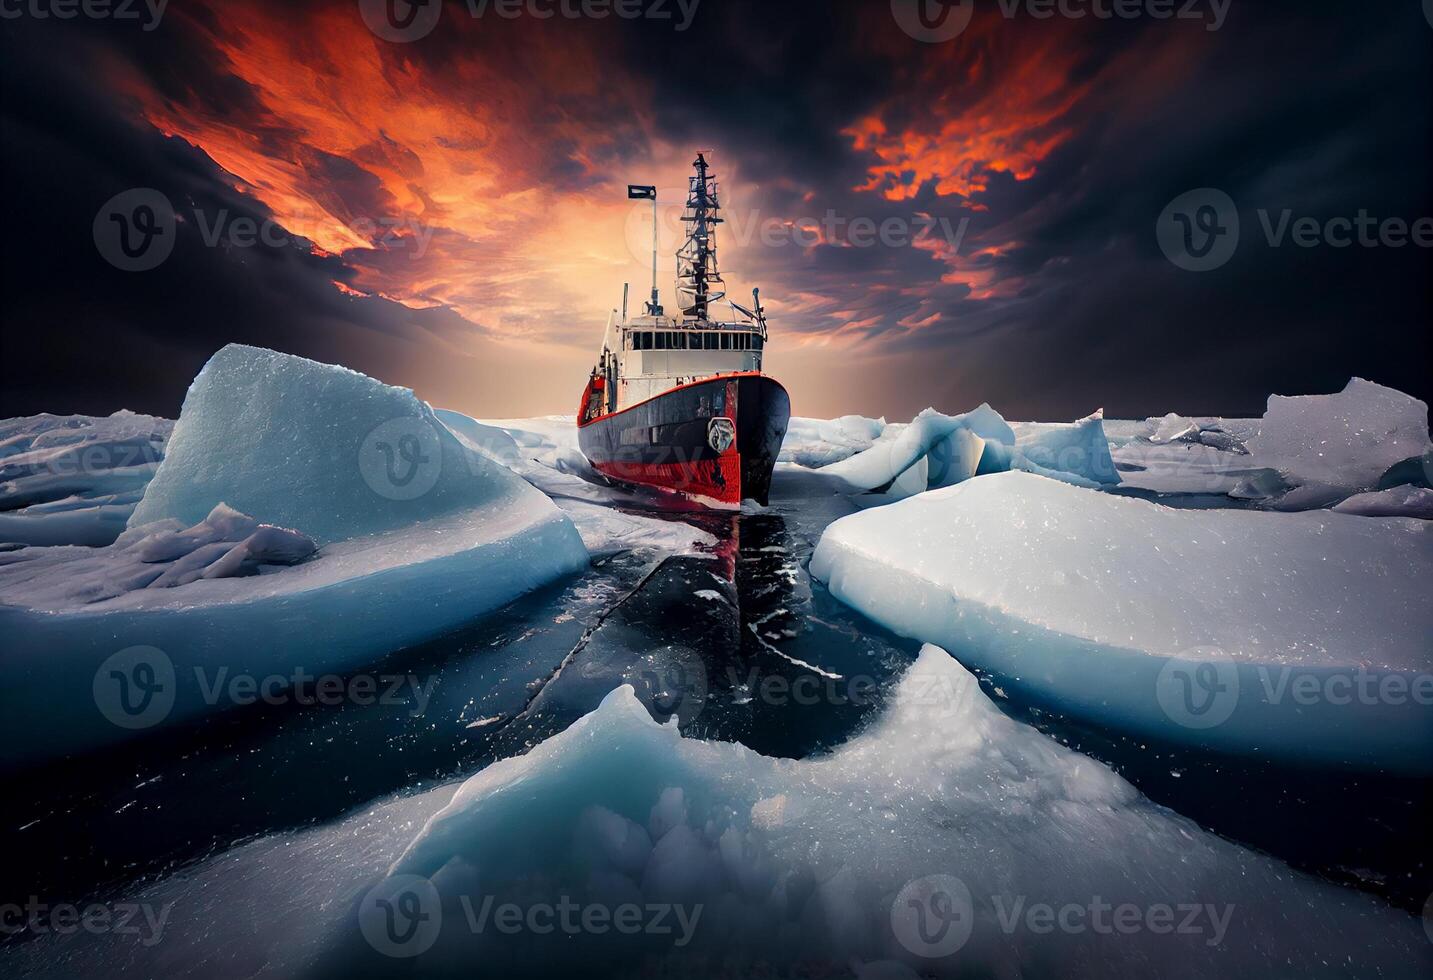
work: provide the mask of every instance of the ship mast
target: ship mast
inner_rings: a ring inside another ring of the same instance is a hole
[[[677,253],[678,267],[677,288],[678,302],[684,316],[701,321],[709,321],[709,305],[725,297],[724,282],[717,267],[715,226],[721,222],[715,175],[710,174],[704,154],[699,153],[694,163],[695,175],[689,179],[690,191],[682,221],[687,225],[687,239]]]

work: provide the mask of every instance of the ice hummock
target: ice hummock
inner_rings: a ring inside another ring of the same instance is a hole
[[[1346,951],[1357,947],[1369,974],[1417,977],[1431,961],[1425,937],[1415,919],[1372,898],[1312,879],[1230,842],[1147,800],[1110,770],[1000,713],[972,677],[942,650],[927,645],[899,684],[885,713],[871,727],[827,756],[798,760],[766,758],[740,745],[682,738],[675,725],[658,726],[627,686],[610,694],[596,711],[521,756],[497,762],[468,780],[389,869],[389,883],[429,880],[438,898],[432,946],[405,965],[413,976],[461,976],[477,962],[496,975],[610,974],[641,966],[657,975],[702,975],[762,965],[783,976],[873,969],[897,976],[1078,976],[1343,975]],[[555,903],[676,904],[687,912],[688,931],[669,913],[667,933],[538,935],[473,929],[472,918],[484,905]],[[908,883],[932,875],[954,875],[971,893],[970,936],[953,955],[927,958],[898,901]],[[1120,933],[1032,928],[1019,909],[1091,904],[1201,907],[1197,929]],[[374,952],[360,935],[361,893],[317,971],[322,976],[385,975],[393,961]]]
[[[838,598],[898,633],[943,645],[969,666],[997,673],[1065,713],[1124,731],[1284,759],[1406,772],[1433,773],[1433,719],[1426,701],[1433,664],[1433,608],[1425,586],[1433,572],[1433,534],[1424,522],[1319,512],[1291,514],[1222,510],[1185,511],[1071,487],[1025,473],[985,477],[840,519],[826,529],[813,555],[810,570]],[[1215,675],[1228,716],[1214,724],[1181,716],[1177,698],[1203,662],[1200,680]],[[1344,696],[1364,682],[1377,692],[1385,677],[1403,693],[1397,698]]]
[[[1409,485],[1400,485],[1383,490],[1371,491],[1352,495],[1331,508],[1337,512],[1373,517],[1407,517],[1433,521],[1433,489]]]
[[[887,425],[869,448],[817,470],[822,477],[856,491],[878,491],[885,502],[959,483],[978,475],[1015,470],[1032,472],[1091,488],[1120,483],[1098,412],[1074,423],[1023,423],[1019,435],[1004,418],[987,404],[954,417],[926,408],[907,425]]]
[[[383,655],[440,634],[588,564],[589,555],[572,523],[541,493],[484,454],[467,447],[406,389],[390,387],[358,373],[267,350],[231,345],[214,356],[193,383],[159,468],[119,542],[104,548],[28,548],[0,555],[0,630],[7,638],[0,661],[10,682],[0,715],[0,765],[23,764],[98,747],[133,733],[102,710],[102,666],[131,647],[158,650],[174,677],[172,705],[150,726],[175,724],[228,705],[211,694],[217,674],[288,678],[299,668],[311,676],[359,668]],[[275,557],[300,558],[306,538],[320,546],[313,557],[286,568]],[[144,581],[163,562],[168,564],[153,581]]]
[[[231,344],[214,355],[192,383],[163,461],[130,520],[130,527],[170,517],[189,525],[201,521],[220,501],[258,518],[302,530],[322,543],[389,531],[397,527],[524,495],[526,488],[487,457],[466,447],[410,390],[386,385],[353,371],[263,349]]]
[[[778,462],[790,462],[808,468],[822,467],[834,463],[870,448],[887,427],[885,418],[873,419],[857,415],[846,415],[831,420],[796,417],[790,419],[778,458]]]
[[[39,545],[69,544],[97,546],[111,543],[122,530],[163,455],[173,423],[169,420],[122,410],[107,417],[39,415],[0,421],[0,542]]]
[[[160,521],[127,530],[108,548],[36,548],[0,555],[0,584],[6,587],[5,597],[23,596],[26,603],[45,609],[61,609],[101,602],[136,591],[174,588],[198,581],[259,575],[309,560],[318,548],[304,533],[259,522],[220,503],[202,522],[188,528],[174,520]]]

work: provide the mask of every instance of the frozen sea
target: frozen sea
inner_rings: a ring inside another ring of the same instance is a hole
[[[593,973],[676,975],[772,971],[769,975],[1096,975],[1117,967],[1139,975],[1261,975],[1426,976],[1433,967],[1433,932],[1425,907],[1433,890],[1433,792],[1417,766],[1334,766],[1270,752],[1240,752],[1101,720],[1032,675],[975,649],[988,623],[935,649],[916,620],[865,615],[857,597],[832,594],[840,569],[812,575],[812,554],[837,520],[859,546],[862,516],[902,504],[901,481],[918,461],[931,508],[989,476],[935,477],[975,439],[999,440],[982,419],[889,427],[875,420],[798,420],[767,505],[728,515],[694,511],[588,479],[575,458],[571,419],[493,420],[464,429],[458,416],[444,421],[463,441],[502,431],[501,458],[571,519],[593,559],[588,566],[419,643],[401,643],[341,672],[348,684],[332,700],[289,696],[218,713],[8,775],[0,816],[10,846],[0,880],[0,906],[137,908],[134,930],[73,928],[45,919],[0,938],[0,968],[6,975],[71,977],[559,974],[574,967],[545,943],[514,949],[439,944],[426,957],[374,958],[353,925],[377,883],[418,869],[442,895],[554,896],[573,873],[594,893],[704,900],[727,937],[692,961],[670,948],[593,961]],[[1275,516],[1278,501],[1304,487],[1286,467],[1278,493],[1258,488],[1245,421],[1171,419],[1105,423],[1096,436],[1113,468],[1081,450],[1093,428],[1014,426],[1004,458],[1042,493],[1056,471],[1075,491],[1182,511]],[[1153,937],[989,933],[1005,908],[983,909],[982,886],[1036,898],[1041,877],[1064,899],[1088,886],[1145,907],[1193,894],[1249,912],[1252,932],[1190,951]],[[976,939],[950,957],[904,938],[870,934],[914,872],[949,870],[972,884]],[[918,684],[968,677],[979,686],[941,713],[923,708]],[[612,699],[622,685],[668,728],[647,730]],[[520,884],[478,866],[494,847],[527,873]],[[640,786],[651,779],[652,802],[605,796],[613,782]],[[603,853],[575,871],[553,853]],[[729,958],[744,936],[762,936],[751,958]],[[821,468],[866,454],[843,478]],[[856,471],[869,486],[834,486]]]

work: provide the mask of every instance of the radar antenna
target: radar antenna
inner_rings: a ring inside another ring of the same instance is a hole
[[[709,321],[709,306],[726,296],[725,285],[717,266],[716,225],[724,221],[719,216],[718,188],[715,175],[710,174],[704,154],[699,152],[694,163],[695,175],[689,179],[690,191],[682,220],[687,227],[687,238],[676,254],[678,262],[677,290],[678,302],[684,316],[701,321]]]

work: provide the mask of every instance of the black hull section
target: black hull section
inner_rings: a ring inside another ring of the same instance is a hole
[[[721,376],[678,387],[637,405],[579,426],[579,447],[596,470],[620,482],[651,486],[716,506],[734,507],[747,498],[767,503],[772,475],[790,417],[789,396],[779,383],[761,374]],[[727,426],[715,419],[728,419],[735,438],[725,449],[713,429]]]

